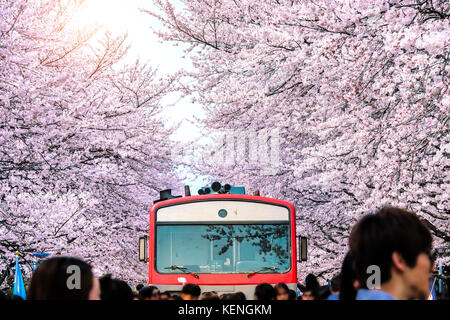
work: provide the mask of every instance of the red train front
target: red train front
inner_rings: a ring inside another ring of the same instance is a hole
[[[184,197],[173,197],[169,189],[160,193],[162,198],[154,203],[150,211],[150,234],[148,244],[149,260],[149,284],[156,285],[161,291],[180,292],[184,283],[194,283],[200,285],[202,292],[215,291],[220,294],[243,291],[249,299],[253,299],[254,290],[256,285],[264,282],[272,284],[283,282],[296,291],[297,274],[295,210],[292,204],[280,200],[258,196],[245,195],[244,187],[222,186],[218,183],[214,183],[211,188],[207,187],[201,189],[198,196],[189,196],[190,192]],[[141,256],[144,246],[141,246]]]

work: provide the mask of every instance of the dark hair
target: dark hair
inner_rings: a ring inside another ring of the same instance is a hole
[[[296,291],[295,291],[291,289],[289,291],[289,296],[288,300],[295,300],[297,299],[297,295]]]
[[[221,296],[221,300],[238,301],[243,301],[248,300],[243,292],[237,292],[235,293],[230,293],[224,294]]]
[[[216,293],[212,292],[204,292],[202,295],[201,300],[220,300],[219,296]]]
[[[53,257],[42,262],[32,276],[30,285],[28,291],[28,299],[33,300],[88,300],[90,292],[93,286],[93,282],[94,278],[91,266],[87,263],[78,259],[70,257]],[[80,271],[80,288],[69,289],[67,285],[68,278],[71,276],[70,267],[77,266]]]
[[[332,278],[330,282],[330,286],[333,292],[339,292],[341,287],[341,280],[342,278],[341,273],[339,273]]]
[[[274,286],[276,287],[274,287],[277,292],[278,295],[278,289],[281,289],[287,292],[288,293],[289,293],[289,289],[287,285],[285,283],[281,282],[278,283]]]
[[[368,266],[373,265],[379,266],[381,271],[381,284],[391,279],[392,256],[393,252],[398,252],[405,261],[408,266],[415,267],[418,254],[425,253],[431,255],[432,243],[432,236],[430,232],[423,222],[415,214],[402,209],[390,207],[385,207],[374,214],[370,214],[363,217],[354,227],[351,232],[349,239],[350,250],[354,260],[354,268],[361,285],[365,286],[368,275],[366,271]]]
[[[234,300],[233,298],[233,294],[229,293],[225,293],[227,294],[222,294],[219,298],[222,300]]]
[[[139,291],[139,295],[144,298],[149,298],[153,297],[155,289],[159,291],[159,289],[155,286],[148,286],[143,288]]]
[[[303,292],[302,297],[301,295],[302,300],[306,300],[304,299],[306,296],[310,296],[314,298],[315,299],[316,297],[315,292],[311,290],[307,290]]]
[[[297,283],[297,287],[302,293],[307,291],[307,289],[304,285]]]
[[[127,283],[121,280],[117,279],[112,279],[110,274],[109,274],[99,279],[100,282],[101,294],[100,296],[102,300],[133,300],[133,294],[132,290]]]
[[[159,294],[161,295],[159,296],[166,295],[167,295],[170,299],[171,295],[169,291],[165,291]]]
[[[185,284],[182,289],[182,293],[185,294],[190,295],[194,297],[199,297],[201,293],[201,290],[199,286],[195,284]]]
[[[243,292],[237,292],[233,294],[233,300],[243,301],[247,300],[246,296],[245,295]]]
[[[313,291],[320,287],[320,285],[316,277],[312,274],[308,274],[305,280],[306,287],[307,291]]]
[[[325,286],[321,286],[315,289],[312,293],[316,301],[317,300],[326,300],[331,293],[328,285],[323,285]]]
[[[257,300],[265,301],[274,300],[276,296],[276,291],[270,284],[266,283],[263,283],[256,286],[254,295],[259,299]]]
[[[357,291],[354,286],[354,283],[357,279],[356,273],[355,273],[353,265],[353,260],[349,251],[344,258],[341,270],[341,282],[339,294],[339,300],[346,300],[350,301],[356,299]]]
[[[137,293],[133,293],[133,300],[144,300],[142,296]]]
[[[136,291],[140,291],[144,286],[143,284],[140,284],[136,285]]]

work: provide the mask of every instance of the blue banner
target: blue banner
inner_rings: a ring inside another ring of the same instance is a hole
[[[13,295],[14,295],[18,296],[25,300],[26,300],[26,295],[24,283],[19,263],[18,258],[16,255],[15,270],[14,284]]]

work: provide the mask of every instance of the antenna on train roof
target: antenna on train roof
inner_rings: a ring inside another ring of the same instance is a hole
[[[185,197],[187,197],[191,196],[190,186],[189,185],[185,185],[184,190],[185,188]]]

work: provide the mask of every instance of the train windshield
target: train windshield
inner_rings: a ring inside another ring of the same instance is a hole
[[[180,273],[180,269],[174,267],[180,267],[192,272],[199,273],[248,273],[267,270],[272,273],[277,272],[284,273],[289,271],[291,266],[290,255],[290,232],[289,223],[240,224],[189,224],[157,225],[156,234],[156,268],[159,273]]]

